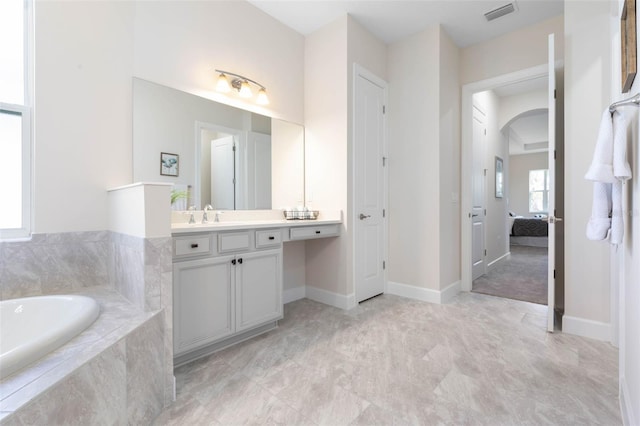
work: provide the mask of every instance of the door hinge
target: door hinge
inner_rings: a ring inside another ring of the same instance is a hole
[[[386,107],[384,104],[382,110],[383,114],[386,114]]]
[[[386,263],[387,262],[383,261],[383,270],[387,269],[386,268]]]
[[[554,150],[554,160],[556,160],[557,156],[557,152],[558,151]]]
[[[558,90],[554,89],[554,99],[558,98],[557,97],[557,91]]]
[[[484,132],[485,137],[487,134],[487,130],[485,127]]]
[[[484,214],[485,218],[487,215],[487,211],[488,210],[484,209]]]
[[[556,271],[554,268],[553,274],[553,278],[556,279]]]
[[[382,157],[382,164],[384,168],[386,165],[386,163],[387,157]]]
[[[386,209],[383,209],[382,213],[382,217],[385,218],[386,216]]]
[[[487,256],[487,251],[488,250],[484,249],[484,256]]]
[[[487,176],[487,169],[485,169],[483,170],[484,176]]]

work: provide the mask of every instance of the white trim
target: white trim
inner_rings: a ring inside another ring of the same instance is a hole
[[[467,225],[471,219],[472,201],[472,124],[472,97],[474,93],[492,89],[506,84],[524,81],[548,75],[548,68],[546,63],[538,66],[467,84],[462,87],[462,98],[461,121],[462,126],[461,159],[461,285],[462,291],[471,291],[472,285],[472,252],[471,227]]]
[[[620,377],[619,393],[620,407],[622,420],[624,426],[630,426],[637,425],[636,419],[634,418],[633,407],[629,398],[629,390],[624,377]]]
[[[442,304],[448,302],[460,292],[461,281],[456,281],[442,290],[436,290],[400,283],[389,281],[387,284],[387,293],[408,298],[436,304]]]
[[[351,108],[353,117],[356,117],[356,80],[360,76],[383,89],[383,101],[385,109],[388,105],[388,83],[358,63],[353,63],[352,86],[352,93]],[[383,207],[387,213],[383,219],[383,261],[388,263],[389,229],[388,231],[389,223],[388,217],[389,207],[389,198],[388,194],[389,188],[389,167],[384,167],[383,174]],[[356,160],[353,154],[354,146],[356,138],[356,127],[352,121],[351,126],[351,141],[350,145],[351,149],[351,179],[352,185],[355,185]],[[383,115],[383,129],[382,156],[388,159],[388,125],[386,111]],[[352,271],[352,279],[354,290],[354,301],[352,307],[357,304],[355,294],[357,292],[356,261],[356,256],[353,256]],[[352,244],[354,248],[357,247],[357,233],[355,225],[352,234]],[[352,208],[351,223],[356,225],[357,221],[357,213],[355,208]],[[353,206],[356,206],[356,192],[354,189],[351,196],[351,202]],[[388,268],[383,269],[383,280],[386,284],[388,280]]]
[[[459,294],[461,290],[461,281],[459,280],[446,287],[440,291],[440,303],[442,304],[450,302],[453,298]]]
[[[283,291],[283,297],[282,295],[283,304],[285,304],[302,299],[306,297],[306,286],[300,286],[293,288],[287,289]]]
[[[611,324],[582,318],[564,315],[562,319],[562,331],[565,333],[590,338],[601,341],[609,342],[611,334]]]
[[[340,294],[317,288],[316,287],[306,286],[306,298],[321,303],[339,308],[345,310],[355,307],[355,294],[345,295]]]
[[[487,264],[487,272],[491,271],[510,259],[511,254],[509,251],[495,260]]]

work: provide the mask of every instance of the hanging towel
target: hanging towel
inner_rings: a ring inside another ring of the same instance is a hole
[[[607,108],[603,113],[593,159],[590,167],[584,178],[596,182],[612,183],[615,179],[613,173],[613,135],[614,137],[612,115]],[[619,116],[620,114],[616,112],[614,113]]]
[[[631,170],[626,159],[627,131],[627,122],[619,112],[615,111],[611,114],[607,108],[603,114],[593,160],[585,178],[594,182],[592,214],[587,227],[587,237],[591,240],[609,240],[611,244],[621,244],[624,233],[624,224],[622,206],[622,182],[631,178]]]

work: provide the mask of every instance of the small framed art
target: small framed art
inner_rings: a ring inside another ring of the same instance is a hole
[[[179,156],[176,154],[161,152],[160,165],[160,175],[177,177],[179,174]]]

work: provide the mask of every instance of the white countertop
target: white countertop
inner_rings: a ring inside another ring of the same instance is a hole
[[[194,224],[182,223],[172,223],[171,230],[172,235],[202,232],[224,231],[235,230],[257,229],[266,228],[284,228],[308,226],[315,226],[335,224],[339,224],[343,221],[334,219],[300,220],[288,220],[281,219],[277,220],[252,220],[212,222],[205,224],[198,223]]]

